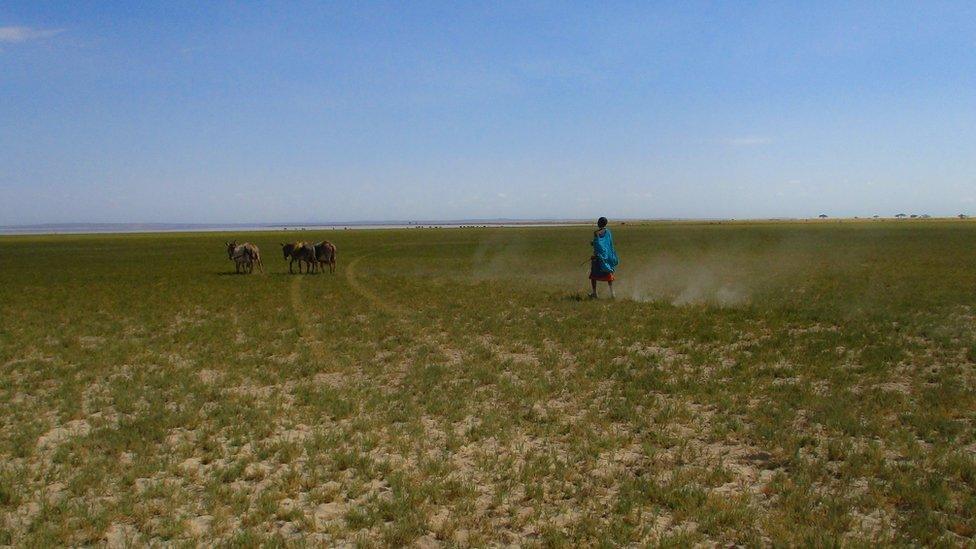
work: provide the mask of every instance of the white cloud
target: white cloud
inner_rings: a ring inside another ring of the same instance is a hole
[[[0,43],[19,43],[52,37],[63,32],[63,29],[37,29],[29,27],[7,26],[0,28]]]
[[[767,137],[753,136],[744,136],[730,139],[727,141],[729,145],[741,147],[746,146],[755,146],[768,144],[772,143],[772,139]]]

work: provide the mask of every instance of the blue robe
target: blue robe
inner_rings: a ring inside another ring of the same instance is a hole
[[[604,273],[613,273],[619,262],[618,257],[614,248],[611,231],[604,228],[602,236],[598,233],[594,236],[592,243],[594,260],[593,259],[591,270],[597,270]]]

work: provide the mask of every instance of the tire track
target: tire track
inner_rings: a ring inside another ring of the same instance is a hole
[[[393,247],[388,245],[354,257],[343,270],[346,281],[352,291],[366,300],[372,308],[386,314],[392,319],[401,335],[416,343],[430,345],[437,349],[450,361],[456,361],[470,352],[444,341],[446,334],[436,333],[419,329],[410,319],[410,311],[383,297],[361,281],[360,270],[362,260],[366,259],[376,254],[382,249],[387,249]],[[312,334],[313,330],[307,320],[301,313],[300,276],[292,282],[290,294],[293,310],[297,317],[301,336],[310,342],[316,359],[321,360],[327,356],[327,348]],[[403,245],[421,245],[421,243]]]
[[[405,310],[385,300],[359,281],[357,275],[357,268],[361,260],[377,253],[371,252],[353,258],[344,269],[346,281],[354,292],[367,300],[371,306],[391,316],[401,333],[412,340],[419,341],[416,332],[407,320],[407,314]],[[299,338],[311,351],[313,360],[318,363],[324,363],[330,354],[329,350],[320,338],[315,335],[316,330],[304,312],[301,287],[304,276],[294,276],[289,286],[289,299],[292,311],[295,316]]]
[[[400,324],[405,323],[405,318],[407,314],[403,309],[385,300],[360,282],[357,276],[357,267],[360,261],[365,258],[375,254],[377,252],[372,252],[354,258],[347,266],[344,270],[346,279],[353,291],[365,298],[374,306],[392,316]]]
[[[392,317],[401,335],[417,344],[425,344],[434,347],[450,362],[465,354],[464,350],[443,341],[444,337],[440,333],[434,334],[426,330],[422,330],[409,321],[409,311],[382,297],[361,282],[358,276],[358,267],[361,260],[377,253],[371,252],[354,258],[347,266],[345,270],[346,279],[353,291],[367,300],[372,306]]]
[[[361,260],[374,255],[380,251],[397,247],[410,247],[427,245],[423,242],[414,242],[395,245],[382,245],[370,252],[355,257],[344,269],[346,279],[353,291],[365,298],[377,308],[394,317],[399,324],[403,324],[413,332],[411,325],[407,320],[409,313],[403,308],[383,298],[360,282],[356,271]],[[459,244],[465,241],[446,241],[439,244]]]

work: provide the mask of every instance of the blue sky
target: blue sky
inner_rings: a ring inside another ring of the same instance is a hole
[[[936,215],[976,214],[976,4],[929,2],[643,2],[625,3],[517,2],[364,2],[324,3],[72,2],[0,2],[0,225],[58,222],[290,222],[410,219],[620,217],[754,217],[920,213]]]

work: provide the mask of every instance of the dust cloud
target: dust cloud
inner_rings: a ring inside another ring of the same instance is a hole
[[[615,284],[618,296],[638,301],[665,301],[677,306],[708,304],[723,307],[733,307],[743,305],[750,301],[758,276],[749,266],[734,258],[716,256],[712,254],[693,258],[683,258],[667,256],[649,258],[620,273],[619,282]]]
[[[494,279],[507,278],[525,270],[525,253],[528,248],[528,244],[525,239],[511,233],[499,232],[492,232],[480,241],[472,257],[472,269],[469,276],[476,282]]]
[[[721,249],[704,243],[662,250],[650,246],[636,249],[623,243],[617,244],[621,262],[614,287],[617,299],[628,299],[641,302],[663,302],[678,306],[692,306],[701,305],[728,308],[749,305],[764,293],[777,292],[794,283],[802,270],[817,269],[810,263],[812,250],[805,241],[798,239],[785,239],[759,246],[725,242]],[[487,236],[479,243],[471,258],[471,268],[466,278],[474,282],[515,278],[569,291],[589,291],[589,264],[585,260],[589,252],[584,243],[566,248],[558,242],[534,242],[517,234],[496,233]],[[604,297],[608,295],[607,284],[600,282],[597,291]]]

